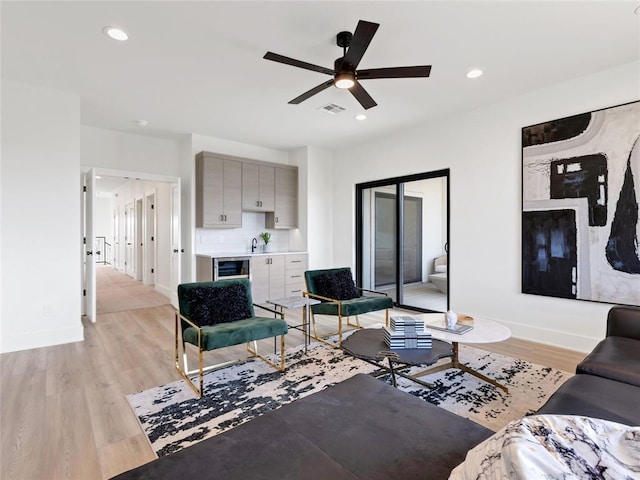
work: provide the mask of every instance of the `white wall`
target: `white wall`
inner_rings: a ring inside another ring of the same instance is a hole
[[[83,328],[81,323],[80,160],[80,100],[77,96],[2,79],[2,112],[1,239],[0,352],[7,352],[83,340]]]
[[[111,195],[97,195],[94,201],[93,207],[94,213],[94,231],[95,237],[105,237],[105,245],[97,242],[94,251],[100,251],[100,255],[96,257],[96,261],[106,260],[109,264],[113,263],[113,214],[112,199]],[[106,243],[112,244],[108,250],[106,247]],[[107,254],[111,255],[107,258]]]
[[[81,126],[81,157],[83,166],[142,172],[172,176],[180,176],[180,141],[144,135],[139,135],[86,126]]]
[[[306,238],[309,255],[309,269],[328,268],[338,266],[334,259],[334,224],[333,219],[334,205],[334,192],[333,177],[334,171],[333,162],[334,156],[333,152],[313,147],[308,147],[307,151],[306,182],[306,209],[301,211],[301,220],[307,226]]]
[[[521,128],[531,124],[640,99],[640,64],[632,63],[495,104],[449,117],[355,148],[336,152],[334,177],[334,264],[354,265],[354,185],[361,182],[451,167],[451,186],[450,291],[452,308],[457,311],[504,322],[511,327],[515,336],[587,352],[604,336],[606,315],[610,305],[520,294]]]

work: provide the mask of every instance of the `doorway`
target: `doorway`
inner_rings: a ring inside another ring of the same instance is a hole
[[[388,292],[397,306],[424,312],[445,311],[449,308],[449,256],[448,252],[449,236],[449,169],[402,177],[397,177],[356,185],[356,276],[359,284],[366,288]]]
[[[95,176],[97,199],[92,206],[88,197],[83,199],[85,226],[89,217],[98,230],[103,230],[102,235],[113,242],[111,266],[105,265],[93,271],[94,284],[85,295],[84,311],[102,312],[127,309],[123,307],[140,308],[134,300],[165,304],[172,303],[172,295],[180,281],[180,255],[176,255],[175,251],[180,251],[180,217],[179,204],[173,198],[180,195],[179,178],[151,175],[149,179],[129,176],[121,172],[104,169],[91,169]],[[96,276],[104,288],[96,285]],[[100,290],[102,298],[96,298]],[[83,284],[91,285],[88,279]]]

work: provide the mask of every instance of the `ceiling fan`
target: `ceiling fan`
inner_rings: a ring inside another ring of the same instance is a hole
[[[267,52],[263,58],[269,60],[330,75],[334,78],[317,86],[288,102],[290,104],[298,104],[332,85],[342,89],[348,89],[365,110],[378,105],[359,82],[363,80],[386,78],[403,78],[430,77],[431,65],[419,66],[396,67],[356,70],[380,24],[360,20],[354,33],[344,31],[337,34],[337,45],[343,49],[343,56],[335,60],[333,69],[322,67],[271,52]]]

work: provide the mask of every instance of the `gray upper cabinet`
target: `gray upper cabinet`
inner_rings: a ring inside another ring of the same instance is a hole
[[[242,163],[239,161],[220,158],[203,153],[196,156],[196,228],[238,228],[242,226]]]
[[[275,207],[275,169],[273,166],[242,162],[242,209],[245,211],[268,212],[273,212]]]
[[[267,213],[266,218],[266,228],[281,228],[286,229],[297,228],[298,224],[298,191],[297,187],[298,183],[298,169],[290,167],[275,167],[275,207],[273,213]]]
[[[290,229],[298,227],[298,167],[227,156],[208,152],[201,152],[196,155],[196,176],[195,180],[196,200],[196,228],[242,228],[242,211],[265,213],[265,228]]]

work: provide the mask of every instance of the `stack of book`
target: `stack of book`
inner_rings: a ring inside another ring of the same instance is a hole
[[[432,347],[432,343],[431,334],[424,330],[424,321],[422,320],[410,317],[391,317],[390,327],[383,327],[384,340],[387,346],[391,349],[411,349],[422,348],[427,349]]]

